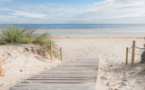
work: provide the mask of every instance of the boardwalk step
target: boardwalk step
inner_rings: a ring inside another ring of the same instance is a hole
[[[11,90],[96,90],[93,88],[48,88],[34,87],[15,87],[10,89]]]

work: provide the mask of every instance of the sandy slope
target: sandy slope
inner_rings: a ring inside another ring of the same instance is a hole
[[[0,90],[9,90],[9,88],[13,86],[17,83],[18,83],[23,80],[29,77],[39,73],[45,70],[50,69],[53,67],[57,66],[57,65],[61,64],[60,60],[56,60],[58,59],[51,61],[50,62],[49,57],[48,55],[48,59],[41,56],[35,53],[32,53],[30,50],[31,47],[39,48],[39,46],[35,46],[31,45],[30,46],[26,45],[20,45],[16,46],[12,45],[2,45],[1,47],[0,45],[0,50],[2,62],[2,66],[4,75],[4,77],[0,77]],[[28,52],[25,48],[27,47],[29,50]]]
[[[113,89],[126,90],[145,90],[145,75],[144,71],[142,71],[145,66],[145,65],[137,65],[133,68],[130,67],[130,60],[131,54],[129,54],[129,65],[125,65],[125,52],[126,47],[130,47],[132,45],[132,41],[134,40],[136,41],[136,45],[140,47],[143,47],[145,34],[92,34],[88,34],[90,35],[84,34],[81,35],[77,34],[73,35],[67,34],[64,35],[62,34],[58,35],[52,35],[53,40],[57,43],[57,47],[62,47],[63,51],[63,63],[75,60],[79,60],[87,55],[87,54],[92,53],[98,54],[99,56],[100,61],[98,74],[97,85],[98,90],[108,90],[112,88]],[[37,55],[31,52],[27,52],[24,47],[18,46],[0,46],[0,51],[2,59],[3,68],[5,76],[4,77],[0,77],[0,89],[5,90],[24,79],[28,77],[50,68],[53,66],[59,65],[61,62],[57,60],[50,61],[48,57],[48,59],[42,59],[38,60],[35,56]],[[135,63],[136,61],[137,63],[140,59],[140,55],[136,55]],[[139,54],[143,51],[140,50],[136,50],[136,53]]]

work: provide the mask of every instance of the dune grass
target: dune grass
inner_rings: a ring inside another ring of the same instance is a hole
[[[4,28],[2,31],[1,35],[0,36],[0,44],[32,44],[45,45],[49,45],[51,41],[49,34],[46,33],[42,34],[34,34],[35,30],[30,30],[22,28],[16,28],[13,26],[9,26],[8,28]]]
[[[56,46],[55,44],[51,39],[50,35],[48,33],[40,34],[35,34],[35,30],[30,30],[23,28],[16,28],[13,26],[9,26],[8,28],[4,28],[1,33],[0,36],[0,45],[4,45],[8,44],[12,45],[11,44],[17,45],[15,44],[32,44],[39,45],[45,50],[50,53],[50,41],[52,44],[53,50],[54,48],[53,55],[56,57],[58,57],[57,53],[55,52]],[[27,50],[28,52],[28,49]]]

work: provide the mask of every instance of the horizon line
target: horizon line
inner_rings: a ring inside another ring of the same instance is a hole
[[[75,24],[73,25],[77,24],[75,25],[79,24],[77,25],[82,24],[86,24],[88,23],[8,23],[7,22],[7,26],[9,24],[60,24],[58,25],[65,24],[69,24],[67,25]],[[110,23],[111,24],[110,25],[114,24],[118,25],[116,24],[120,25],[123,24],[121,25],[129,24],[135,25],[134,24],[142,25],[140,24],[145,25],[145,23]],[[94,25],[97,24],[109,24],[109,23],[89,23],[87,24],[93,25],[94,24]],[[2,24],[6,24],[6,23],[1,23],[0,22],[1,26]]]

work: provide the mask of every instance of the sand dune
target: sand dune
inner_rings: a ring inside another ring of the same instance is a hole
[[[2,62],[2,66],[4,75],[4,77],[0,77],[0,90],[9,90],[9,88],[13,86],[17,83],[18,83],[27,78],[34,75],[39,73],[45,70],[50,69],[62,63],[61,62],[61,61],[57,59],[54,59],[52,62],[49,58],[49,56],[46,58],[43,57],[43,56],[36,54],[38,53],[34,53],[31,51],[31,47],[39,49],[40,47],[41,46],[31,45],[2,45],[1,47],[0,45],[0,50]],[[27,50],[26,49],[26,48],[30,50],[29,51]]]

